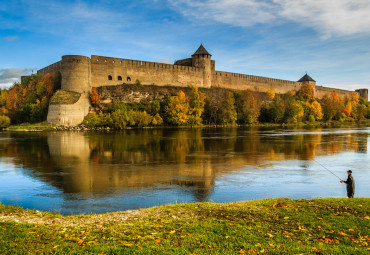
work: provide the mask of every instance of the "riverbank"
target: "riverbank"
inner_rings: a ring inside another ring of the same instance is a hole
[[[338,199],[329,198],[308,200],[272,199],[230,203],[199,203],[168,205],[131,211],[101,214],[68,216],[13,207],[0,204],[0,254],[50,253],[61,254],[195,254],[344,254],[365,254],[369,252],[370,198]]]
[[[190,126],[158,126],[154,127],[150,126],[146,127],[126,127],[125,130],[134,129],[154,129],[163,128],[167,129],[182,128],[206,128],[229,127],[292,127],[339,127],[347,125],[357,125],[370,124],[370,120],[366,120],[359,122],[341,122],[337,121],[327,122],[301,123],[280,124],[272,123],[259,123],[247,125],[212,125]],[[86,126],[82,125],[74,126],[70,126],[54,125],[49,123],[45,122],[31,124],[29,123],[25,123],[17,125],[13,125],[3,130],[10,131],[108,131],[115,130],[109,127],[104,127],[90,128]]]

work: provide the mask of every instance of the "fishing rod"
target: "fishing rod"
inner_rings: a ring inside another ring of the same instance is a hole
[[[330,170],[320,163],[314,159],[312,160],[317,163],[325,169],[335,176],[339,179],[342,180],[342,179],[335,174]]]

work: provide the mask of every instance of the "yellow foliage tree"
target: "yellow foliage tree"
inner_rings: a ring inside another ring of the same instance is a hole
[[[205,94],[199,91],[197,87],[193,86],[192,85],[192,90],[190,96],[189,102],[190,112],[189,121],[188,119],[189,124],[194,125],[200,125],[202,122],[201,114],[202,115],[204,111],[205,101]]]
[[[316,101],[315,101],[311,103],[310,102],[306,102],[305,112],[306,118],[307,120],[311,121],[320,120],[322,119],[324,114],[323,113],[321,105]]]
[[[176,96],[171,97],[168,104],[165,108],[165,112],[167,113],[168,117],[168,121],[170,124],[177,125],[185,125],[187,124],[190,117],[191,111],[189,105],[188,99],[183,91],[179,91]]]
[[[298,92],[298,96],[302,97],[308,101],[310,101],[314,100],[314,88],[308,83],[303,83],[301,87]]]

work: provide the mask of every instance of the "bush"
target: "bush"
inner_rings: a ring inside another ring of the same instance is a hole
[[[151,117],[146,111],[142,112],[138,111],[129,111],[128,115],[130,124],[132,126],[136,126],[140,127],[147,126],[152,122],[152,115]]]
[[[6,116],[0,116],[0,129],[6,128],[10,126],[10,118]]]
[[[163,124],[163,120],[161,116],[157,113],[155,116],[154,115],[151,123],[153,126],[159,126]]]
[[[98,122],[98,117],[96,113],[89,113],[87,116],[86,115],[82,124],[88,126],[86,127],[92,128],[96,127]]]
[[[128,114],[127,116],[127,111],[119,109],[115,111],[111,114],[113,125],[113,127],[116,129],[124,129],[126,126],[129,119]]]

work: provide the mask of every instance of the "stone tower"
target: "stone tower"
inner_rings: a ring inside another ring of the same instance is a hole
[[[211,87],[212,73],[212,69],[211,54],[209,54],[202,44],[201,44],[199,48],[197,50],[192,56],[192,66],[199,68],[203,70],[203,86],[209,88]]]
[[[316,83],[317,82],[313,79],[306,73],[299,81],[298,79],[298,82],[307,83],[309,83],[315,90]]]
[[[82,56],[76,55],[66,55],[62,56],[61,69],[62,78],[62,82],[61,89],[69,91],[77,92],[85,95],[85,96],[89,94],[91,89],[91,62],[89,57]]]

